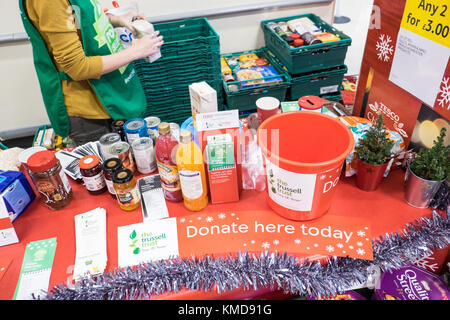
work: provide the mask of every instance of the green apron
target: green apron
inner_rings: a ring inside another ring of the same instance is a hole
[[[70,130],[70,124],[62,89],[61,81],[72,81],[68,75],[58,71],[49,53],[43,38],[30,20],[27,14],[25,0],[19,0],[22,21],[25,29],[31,41],[35,66],[45,106],[52,126],[56,133],[63,137],[68,137]],[[146,100],[144,92],[133,63],[105,75],[98,79],[90,79],[89,81],[102,104],[113,120],[135,118],[144,116],[146,105]],[[74,10],[80,25],[83,48],[86,56],[103,56],[116,53],[123,49],[122,44],[108,18],[97,0],[69,0]]]

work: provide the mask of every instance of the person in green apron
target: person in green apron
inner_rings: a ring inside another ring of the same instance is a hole
[[[110,130],[109,126],[112,120],[144,117],[146,106],[146,97],[134,66],[133,61],[147,57],[157,52],[163,44],[163,39],[158,32],[133,41],[131,46],[125,50],[114,29],[116,27],[126,27],[133,31],[131,25],[132,17],[138,14],[133,11],[126,15],[114,17],[105,13],[98,0],[19,0],[22,22],[32,45],[34,63],[48,117],[55,132],[62,137],[70,137],[76,145],[81,145],[89,141],[95,141]]]

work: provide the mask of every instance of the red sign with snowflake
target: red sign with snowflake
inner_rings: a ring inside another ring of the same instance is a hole
[[[302,254],[306,256],[323,255],[347,257],[370,260],[373,258],[370,224],[367,220],[358,218],[349,218],[343,219],[339,216],[327,215],[315,220],[307,222],[302,222],[287,220],[268,210],[262,211],[230,212],[223,212],[215,214],[200,214],[177,218],[177,225],[179,252],[181,257],[187,257],[208,254],[221,254],[241,252],[259,252],[263,251],[286,252],[292,254]]]

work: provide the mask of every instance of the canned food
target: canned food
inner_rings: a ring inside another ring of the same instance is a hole
[[[121,160],[123,164],[123,167],[127,168],[133,172],[135,172],[135,165],[132,154],[130,149],[130,145],[126,142],[117,142],[110,147],[110,152],[113,157]]]
[[[145,138],[140,138],[134,141],[132,147],[138,171],[143,174],[148,174],[156,171],[157,167],[154,148],[152,139],[148,137],[143,137]]]
[[[161,119],[157,117],[148,117],[144,119],[147,122],[148,132],[149,137],[152,138],[153,142],[153,144],[154,146],[159,135],[158,131],[158,127],[161,122]]]
[[[100,147],[101,154],[104,161],[114,157],[110,152],[110,149],[112,145],[116,143],[121,141],[121,137],[119,133],[109,133],[104,135],[99,139]]]
[[[146,137],[150,136],[148,134],[147,123],[144,119],[136,118],[137,119],[132,119],[126,122],[123,127],[129,144],[131,145],[135,140],[141,137]]]

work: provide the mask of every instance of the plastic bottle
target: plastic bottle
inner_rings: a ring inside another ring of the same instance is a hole
[[[183,130],[180,134],[180,144],[178,148],[176,160],[179,173],[181,186],[185,207],[191,211],[199,211],[205,208],[208,203],[206,175],[204,166],[202,153],[200,149],[193,140],[192,132],[188,130]]]
[[[165,199],[169,201],[178,202],[183,200],[178,170],[176,162],[176,154],[179,142],[170,132],[170,124],[166,122],[162,122],[158,127],[159,136],[157,139],[155,147],[155,151],[158,169],[161,179],[162,187]]]

